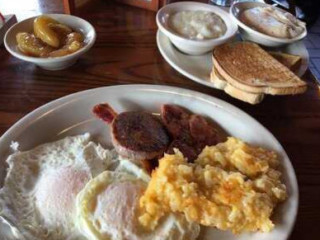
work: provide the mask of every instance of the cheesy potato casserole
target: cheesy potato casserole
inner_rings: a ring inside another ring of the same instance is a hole
[[[163,215],[169,212],[183,212],[187,219],[207,226],[216,227],[222,230],[230,230],[234,233],[239,233],[247,231],[255,231],[270,232],[274,226],[270,218],[277,203],[285,200],[287,195],[285,185],[281,183],[280,178],[281,174],[277,169],[279,163],[275,152],[252,146],[236,138],[229,137],[227,141],[214,146],[205,147],[194,163],[188,163],[181,153],[177,149],[173,155],[165,155],[159,162],[159,166],[152,174],[152,178],[144,194],[140,199],[140,223],[147,228],[154,229]]]

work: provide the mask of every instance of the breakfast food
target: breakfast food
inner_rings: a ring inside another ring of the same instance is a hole
[[[136,172],[136,167],[132,162],[128,161],[121,169],[128,168],[132,174],[122,171],[117,168],[115,172],[105,171],[89,182],[86,186],[79,194],[77,198],[77,210],[79,222],[79,228],[88,239],[103,240],[108,239],[112,240],[125,239],[136,240],[140,239],[159,240],[191,240],[196,239],[200,231],[200,225],[186,220],[183,215],[169,213],[164,215],[162,220],[153,231],[145,229],[138,221],[139,207],[139,200],[147,186],[147,182],[141,178],[139,172]]]
[[[252,28],[260,32],[274,37],[283,38],[294,38],[296,37],[305,31],[305,24],[296,18],[291,14],[287,12],[282,11],[274,7],[256,7],[243,11],[240,15],[240,20],[247,25]]]
[[[272,57],[265,51],[256,44],[247,42],[238,42],[236,43],[226,44],[219,46],[214,50],[213,55],[214,66],[216,67],[220,74],[236,87],[251,92],[258,93],[277,94],[281,95],[303,93],[306,89],[306,83]]]
[[[301,65],[302,59],[300,56],[278,52],[269,51],[268,53],[282,64],[288,68],[293,72],[297,72],[297,71]]]
[[[199,234],[200,226],[196,223],[187,221],[183,215],[170,213],[166,215],[155,231],[149,231],[139,224],[138,217],[139,199],[146,187],[150,177],[145,171],[128,160],[120,160],[115,151],[106,150],[90,141],[90,134],[68,137],[58,141],[41,145],[29,151],[23,152],[16,152],[8,158],[9,169],[4,185],[0,192],[0,216],[13,223],[19,233],[26,239],[68,239],[72,240],[121,239],[150,239],[169,240],[183,239],[195,240]]]
[[[67,26],[59,23],[55,20],[51,18],[43,16],[39,17],[34,20],[34,35],[48,45],[56,48],[60,46],[60,41],[59,37],[56,32],[55,29],[57,29],[61,30],[67,34],[72,32],[72,30]]]
[[[124,157],[137,161],[151,159],[162,155],[165,151],[169,143],[169,137],[165,128],[159,119],[151,114],[146,112],[138,111],[125,112],[118,114],[106,103],[96,105],[93,109],[94,114],[99,118],[111,125],[111,132],[113,145],[119,154]]]
[[[261,93],[253,93],[241,90],[228,83],[221,75],[214,66],[210,75],[210,80],[214,85],[217,88],[223,90],[228,94],[233,97],[248,103],[252,104],[256,104],[261,102],[264,98],[265,94]],[[282,64],[294,72],[297,71],[301,63],[301,57],[299,56],[277,52],[267,52]]]
[[[121,139],[114,145],[135,141],[148,144],[146,139],[150,138],[152,144],[154,136],[149,133],[156,133],[163,128],[170,133],[171,145],[163,150],[171,153],[158,155],[159,165],[153,172],[151,177],[144,168],[137,165],[134,156],[123,158],[115,150],[107,150],[91,141],[88,133],[41,145],[25,152],[15,151],[7,160],[9,166],[4,185],[0,192],[0,216],[10,223],[22,237],[18,239],[105,240],[138,240],[142,239],[153,240],[194,240],[198,238],[201,225],[217,228],[221,230],[230,230],[236,233],[259,231],[268,232],[272,230],[274,225],[270,218],[277,204],[285,200],[287,196],[285,185],[281,181],[281,174],[278,169],[279,161],[275,152],[252,146],[234,137],[230,137],[224,142],[215,127],[202,116],[194,114],[180,106],[167,104],[162,105],[160,118],[146,112],[124,112],[117,114],[107,103],[96,105],[93,110],[98,117],[111,124],[111,130],[122,127],[114,135]],[[180,150],[193,151],[196,156],[194,159],[187,159]]]
[[[9,156],[7,162],[9,166],[7,175],[3,187],[0,191],[0,215],[4,217],[15,225],[21,234],[27,239],[41,240],[46,239],[82,239],[80,234],[76,226],[75,209],[75,202],[76,196],[81,189],[85,186],[88,181],[112,165],[116,160],[114,152],[104,149],[100,146],[90,141],[90,134],[86,134],[77,136],[64,138],[58,141],[41,145],[31,150],[23,152],[18,151]]]
[[[27,55],[40,57],[49,55],[49,53],[53,51],[53,48],[43,43],[40,39],[36,38],[33,34],[30,34],[25,32],[21,32],[16,35],[16,39],[18,44],[18,49],[23,53]]]
[[[141,212],[140,223],[149,229],[153,229],[167,212],[183,212],[189,221],[194,221],[206,226],[216,227],[223,230],[232,230],[235,234],[247,231],[257,231],[268,232],[272,230],[274,225],[270,219],[272,213],[277,204],[286,199],[286,186],[280,182],[281,173],[277,170],[278,160],[275,153],[258,147],[254,147],[238,139],[230,137],[226,142],[205,148],[194,163],[188,163],[181,153],[177,149],[173,155],[165,155],[159,162],[159,166],[153,173],[147,189],[140,200]]]
[[[223,90],[229,95],[235,98],[248,103],[253,104],[257,104],[261,102],[264,98],[265,94],[263,93],[254,93],[246,91],[244,91],[234,86],[226,81],[217,70],[214,66],[210,75],[210,80],[214,85],[217,89],[219,89]]]
[[[211,80],[219,87],[228,91],[229,94],[235,97],[253,104],[260,102],[263,98],[263,94],[280,95],[297,94],[305,92],[307,88],[307,84],[303,81],[287,68],[256,44],[248,42],[237,42],[222,45],[217,47],[213,53],[213,70],[211,74]]]
[[[182,36],[186,38],[199,40],[206,39],[210,39],[217,38],[225,34],[227,30],[226,24],[221,17],[216,14],[212,12],[202,11],[183,11],[177,12],[172,14],[169,18],[169,26],[173,31]]]
[[[94,105],[93,113],[102,120],[111,125],[112,142],[119,155],[144,165],[141,161],[153,159],[157,157],[162,157],[164,152],[172,153],[174,148],[178,148],[185,156],[189,161],[193,161],[205,146],[210,145],[214,145],[221,140],[221,135],[214,126],[203,117],[192,113],[185,109],[176,105],[165,104],[161,106],[161,119],[149,113],[140,111],[132,112],[125,112],[117,114],[108,103]]]
[[[37,57],[58,57],[67,55],[75,52],[82,48],[84,44],[84,39],[83,35],[79,32],[74,31],[69,27],[49,17],[45,16],[40,16],[35,19],[33,25],[34,33],[21,32],[16,35],[16,39],[18,44],[18,49],[23,53],[30,56]]]
[[[203,117],[199,115],[194,114],[185,109],[181,107],[176,105],[165,104],[161,106],[161,118],[168,131],[173,139],[167,151],[169,153],[173,153],[173,149],[176,148],[180,150],[189,161],[193,161],[195,159],[205,146],[209,146],[217,144],[221,139],[221,135],[215,127],[211,124]]]

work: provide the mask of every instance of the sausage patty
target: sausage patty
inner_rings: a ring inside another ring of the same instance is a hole
[[[113,109],[108,103],[101,103],[93,107],[93,113],[99,118],[111,126],[111,135],[113,144],[117,152],[122,156],[134,161],[147,160],[162,156],[166,150],[170,142],[170,139],[165,127],[161,121],[155,116],[149,113],[140,111],[135,111],[125,112],[118,114]]]
[[[162,155],[165,151],[170,141],[169,137],[165,128],[163,124],[156,117],[149,113],[145,112],[123,112],[116,116],[112,123],[112,135],[113,143],[120,155],[132,158],[136,160],[149,159]]]

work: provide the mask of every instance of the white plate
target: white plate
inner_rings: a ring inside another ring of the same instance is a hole
[[[233,235],[229,232],[220,231],[212,228],[204,230],[199,239],[242,240],[268,240],[272,239],[285,240],[291,231],[296,218],[298,203],[298,187],[294,171],[289,158],[280,144],[270,132],[254,119],[239,109],[219,99],[193,91],[172,87],[152,85],[123,85],[117,86],[100,88],[77,93],[62,98],[49,103],[35,110],[16,123],[0,138],[1,180],[4,179],[5,160],[10,152],[10,143],[17,140],[20,144],[20,150],[27,150],[40,144],[59,139],[67,136],[89,132],[93,135],[94,140],[105,146],[110,146],[109,129],[107,125],[93,116],[91,109],[96,103],[108,102],[118,111],[143,109],[152,112],[159,112],[160,106],[165,103],[178,104],[185,107],[194,112],[209,117],[217,123],[229,134],[240,138],[252,144],[258,145],[276,151],[280,157],[283,169],[283,180],[288,188],[289,198],[275,210],[274,220],[276,225],[275,229],[270,233],[266,234],[261,233]]]
[[[197,56],[193,56],[185,54],[176,49],[167,37],[158,29],[157,36],[157,45],[161,53],[164,58],[172,67],[183,75],[192,80],[206,86],[214,88],[216,87],[210,81],[210,75],[212,68],[212,53],[210,52],[203,55]],[[302,60],[302,63],[296,74],[301,77],[306,71],[308,69],[309,57],[308,51],[302,41],[301,41],[290,44],[284,47],[278,48],[272,48],[272,51],[282,51],[282,52],[301,56]]]

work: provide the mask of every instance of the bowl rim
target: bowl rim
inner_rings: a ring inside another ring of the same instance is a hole
[[[271,36],[260,32],[250,27],[241,21],[240,20],[234,13],[234,9],[239,5],[246,5],[249,3],[256,6],[266,6],[274,8],[281,11],[281,13],[285,11],[272,5],[261,2],[236,2],[230,7],[229,12],[232,18],[237,24],[239,27],[243,29],[249,33],[257,36],[266,40],[272,41],[278,43],[285,43],[283,44],[295,42],[302,39],[307,35],[307,31],[306,27],[304,27],[304,31],[300,34],[297,36],[293,38],[280,38]]]
[[[204,3],[187,1],[182,1],[184,2],[177,2],[168,4],[161,8],[157,13],[156,18],[156,22],[158,26],[158,28],[170,38],[174,38],[177,40],[183,41],[187,43],[201,45],[205,45],[222,42],[229,39],[235,35],[237,33],[238,29],[238,25],[232,21],[230,14],[226,11],[216,6]],[[225,23],[227,27],[227,30],[225,34],[217,38],[196,40],[192,39],[189,39],[179,35],[169,30],[164,26],[163,25],[161,20],[160,19],[160,15],[163,15],[163,12],[168,8],[175,6],[183,6],[186,4],[207,7],[207,11],[212,12],[216,14],[220,17],[221,17]],[[225,22],[223,18],[229,18],[230,21]],[[228,32],[229,28],[230,30],[228,34]]]
[[[92,47],[95,42],[96,38],[96,33],[95,28],[92,26],[93,25],[84,19],[73,15],[63,14],[53,14],[47,13],[49,14],[41,14],[28,18],[16,23],[12,26],[9,28],[4,37],[4,44],[7,51],[15,57],[21,59],[25,61],[39,63],[51,63],[69,60],[81,55],[86,52]],[[93,35],[85,46],[79,50],[73,53],[64,56],[58,57],[51,57],[45,58],[28,56],[23,54],[16,51],[13,51],[11,47],[9,46],[8,39],[9,34],[11,34],[12,30],[20,24],[24,22],[29,21],[43,15],[51,17],[60,17],[58,16],[68,17],[75,20],[79,21],[79,20],[83,22],[89,26],[91,32],[91,30],[93,31]]]

